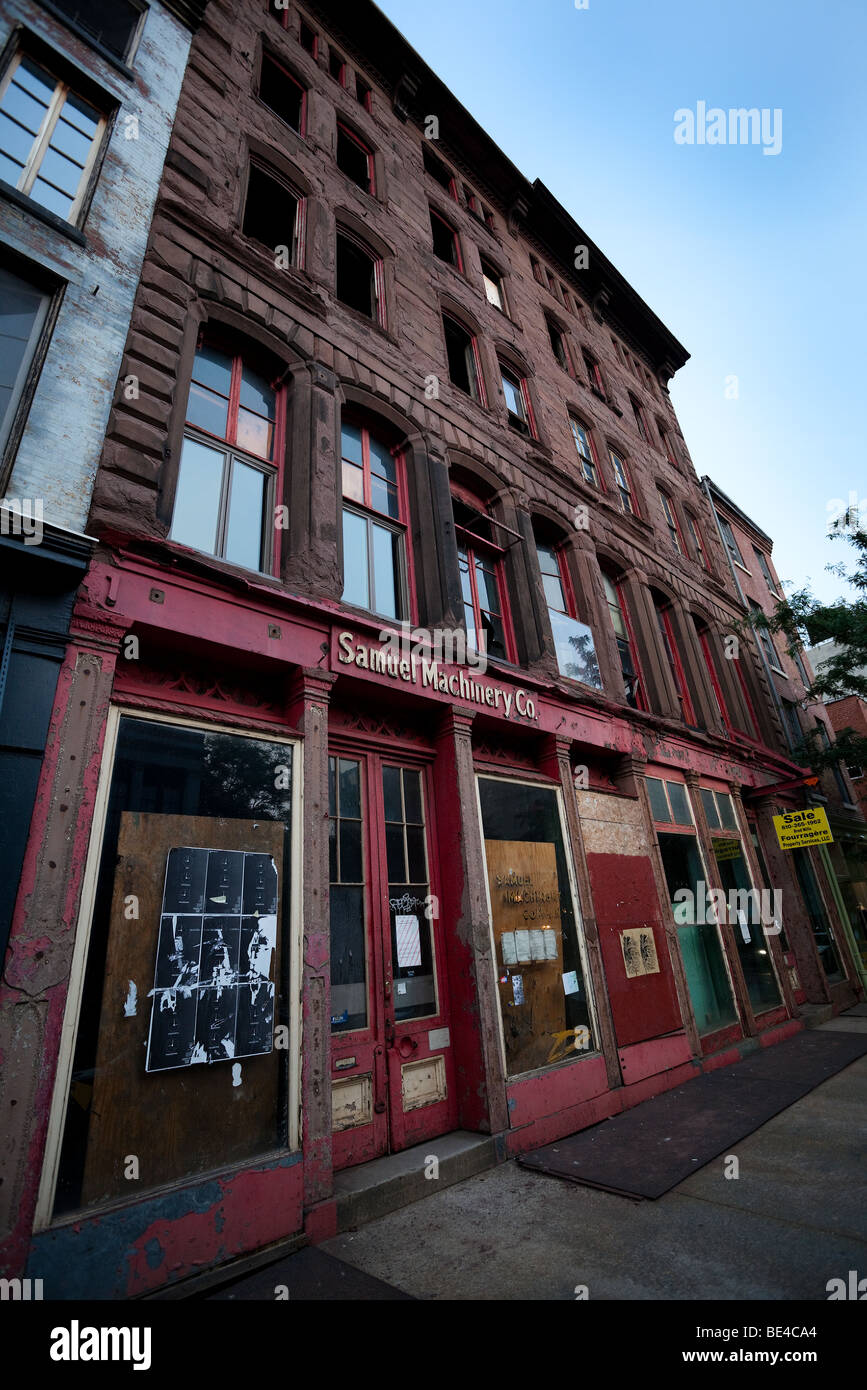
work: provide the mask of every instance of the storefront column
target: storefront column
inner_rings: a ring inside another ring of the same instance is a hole
[[[584,938],[596,1017],[599,1029],[601,1049],[604,1054],[608,1084],[612,1089],[623,1085],[619,1062],[618,1048],[605,978],[589,873],[581,830],[579,810],[571,763],[571,740],[553,735],[547,739],[543,768],[549,775],[558,779],[562,790],[566,819],[578,889],[581,928]]]
[[[469,1130],[496,1133],[509,1129],[505,1073],[500,1040],[499,1006],[486,890],[487,870],[479,814],[472,746],[473,714],[450,706],[443,715],[436,740],[435,791],[440,813],[438,832],[441,880],[447,943],[453,1041],[459,1063],[459,1124]]]
[[[36,1205],[54,1084],[65,1087],[65,1078],[56,1076],[84,871],[100,772],[101,755],[114,675],[125,625],[93,611],[88,617],[72,622],[70,643],[60,672],[16,904],[0,996],[0,1054],[4,1059],[4,1180],[0,1188],[0,1272],[14,1276],[23,1270]],[[60,1122],[62,1096],[53,1109]]]
[[[314,669],[300,668],[292,682],[287,713],[290,724],[303,738],[303,843],[301,853],[302,895],[302,1069],[301,1088],[304,1177],[304,1205],[306,1211],[329,1198],[332,1192],[332,1160],[330,980],[328,741],[328,711],[335,674]]]

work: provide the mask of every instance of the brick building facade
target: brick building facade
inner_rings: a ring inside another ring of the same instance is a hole
[[[527,182],[376,8],[211,3],[191,50],[87,524],[97,546],[75,608],[43,777],[46,813],[31,835],[32,877],[17,903],[12,942],[34,951],[33,923],[52,910],[66,923],[68,948],[53,948],[52,1032],[38,1098],[15,1140],[20,1215],[7,1243],[9,1265],[43,1275],[57,1293],[137,1294],[304,1230],[314,1240],[335,1230],[340,1171],[461,1129],[491,1135],[501,1157],[562,1136],[737,1056],[745,1039],[779,1040],[798,1028],[798,999],[846,1007],[859,995],[858,972],[820,856],[805,850],[805,881],[827,910],[822,937],[774,839],[770,815],[795,804],[805,774],[782,741],[767,674],[749,644],[729,644],[742,610],[708,496],[696,477],[666,389],[687,353],[542,184]],[[707,894],[769,889],[783,876],[783,921],[714,920],[695,905]],[[79,878],[64,894],[50,872],[61,815]]]

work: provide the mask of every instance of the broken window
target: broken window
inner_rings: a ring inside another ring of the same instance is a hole
[[[303,19],[300,21],[299,40],[301,45],[309,54],[315,58],[318,52],[318,34]]]
[[[559,327],[553,320],[546,316],[546,323],[553,354],[561,367],[568,372],[572,369],[564,334]]]
[[[535,431],[526,380],[501,364],[501,381],[507,409],[509,424],[523,434],[535,436]]]
[[[462,263],[457,234],[451,226],[434,209],[430,207],[430,217],[434,254],[442,260],[462,271]]]
[[[502,277],[496,267],[482,258],[481,263],[486,299],[502,312],[505,312],[505,298]]]
[[[450,376],[451,382],[479,403],[484,404],[479,367],[477,359],[475,339],[463,326],[449,316],[444,314],[443,323]]]
[[[59,11],[98,43],[121,60],[126,59],[137,31],[144,7],[132,0],[51,0],[53,8]]]
[[[431,142],[425,139],[422,145],[424,170],[435,179],[437,183],[456,199],[456,192],[453,178],[451,172],[434,152],[431,147]]]
[[[287,247],[290,263],[297,266],[299,258],[299,234],[301,201],[298,195],[280,180],[255,163],[251,162],[242,228],[244,234],[274,251],[283,246]]]
[[[365,110],[370,111],[372,102],[372,88],[356,73],[356,98],[359,104],[363,106]]]
[[[373,193],[374,187],[373,155],[364,143],[350,132],[343,125],[338,125],[336,158],[338,166],[353,182],[365,192]]]
[[[345,85],[345,63],[341,55],[332,48],[329,53],[329,71],[331,76],[341,85]]]
[[[289,126],[299,133],[303,133],[305,98],[305,90],[284,67],[268,55],[264,53],[259,86],[259,96],[264,103]]]
[[[382,309],[379,289],[381,280],[381,263],[373,254],[347,233],[339,230],[336,239],[336,291],[338,300],[374,321],[381,322]]]

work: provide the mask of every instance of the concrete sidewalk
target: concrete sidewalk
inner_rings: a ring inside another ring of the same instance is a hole
[[[325,1243],[320,1249],[377,1278],[423,1300],[574,1300],[577,1286],[586,1286],[591,1300],[642,1299],[827,1300],[827,1282],[855,1270],[867,1277],[867,1058],[861,1058],[732,1148],[739,1162],[739,1177],[725,1178],[725,1157],[714,1160],[659,1200],[638,1202],[531,1172],[511,1161]],[[867,1019],[849,1016],[821,1026],[857,1032],[867,1031]]]

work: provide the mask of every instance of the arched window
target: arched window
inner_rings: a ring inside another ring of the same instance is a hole
[[[719,678],[713,647],[712,635],[707,624],[695,616],[693,620],[707,670],[714,696],[722,720],[728,732],[733,732],[733,728]]]
[[[336,297],[344,304],[377,323],[384,328],[386,324],[383,263],[381,258],[373,252],[359,239],[342,227],[338,226],[336,236]]]
[[[696,727],[696,717],[675,634],[671,606],[665,596],[655,591],[651,591],[659,631],[663,648],[672,677],[680,709],[680,716],[686,724]]]
[[[562,541],[534,525],[537,554],[560,674],[602,690],[602,681],[592,629],[580,620],[573,586]]]
[[[593,439],[587,428],[574,415],[570,414],[569,419],[571,431],[578,456],[579,464],[584,481],[596,488],[600,488],[601,483]]]
[[[602,571],[602,579],[619,656],[627,703],[633,708],[644,710],[648,709],[640,666],[627,605],[621,586],[612,574]]]
[[[276,372],[212,342],[203,341],[196,352],[188,401],[184,437],[170,535],[173,540],[254,571],[271,572],[275,566],[273,517],[285,437],[285,390],[275,382]]]
[[[515,652],[504,567],[505,551],[495,538],[497,532],[483,504],[464,488],[453,485],[452,494],[453,513],[457,536],[459,567],[468,645],[474,650],[496,659],[515,661]]]
[[[639,512],[626,463],[616,451],[610,449],[609,453],[621,506],[624,513],[638,516]]]
[[[370,428],[364,420],[347,412],[342,421],[341,440],[343,515],[343,602],[398,621],[410,618],[410,591],[406,532],[408,519],[403,458],[399,447],[382,432]]]

